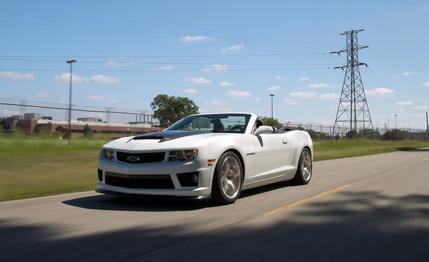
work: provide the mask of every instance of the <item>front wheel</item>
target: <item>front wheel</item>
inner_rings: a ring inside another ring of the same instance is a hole
[[[304,148],[301,153],[297,169],[295,176],[292,181],[294,184],[301,185],[308,184],[310,181],[312,177],[312,164],[313,164],[310,150],[308,148]]]
[[[233,203],[238,199],[240,194],[243,181],[243,169],[242,164],[238,156],[233,152],[225,152],[220,158],[216,166],[213,179],[212,188],[212,192],[211,196],[213,201],[218,204],[229,204]]]

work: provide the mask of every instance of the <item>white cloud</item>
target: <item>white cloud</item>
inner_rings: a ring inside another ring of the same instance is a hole
[[[203,77],[199,77],[195,78],[187,78],[183,80],[186,82],[187,82],[195,84],[211,84],[212,82],[212,81]]]
[[[202,72],[206,72],[217,71],[215,72],[226,71],[228,69],[229,65],[223,64],[215,64],[211,65],[208,65],[202,68],[201,70]]]
[[[120,79],[115,77],[103,75],[98,74],[100,75],[95,75],[89,78],[90,81],[99,84],[115,84],[120,82]]]
[[[176,67],[173,65],[164,65],[166,66],[162,66],[154,68],[154,71],[172,71],[176,70]]]
[[[290,97],[301,99],[313,99],[317,97],[317,93],[311,92],[301,92],[297,91],[299,92],[291,92],[290,95],[289,93]]]
[[[111,76],[101,75],[100,74],[89,77],[79,76],[81,75],[72,74],[72,77],[73,83],[77,83],[90,82],[98,84],[115,84],[120,82],[120,79]],[[58,75],[54,77],[54,81],[64,84],[69,83],[70,75],[69,73],[63,73],[65,74]]]
[[[322,88],[326,88],[331,87],[331,85],[324,83],[313,83],[308,85],[310,86],[308,87],[317,89]]]
[[[228,103],[218,100],[212,100],[208,102],[205,103],[208,105],[225,105]]]
[[[225,81],[222,81],[218,84],[221,86],[226,87],[230,87],[237,86],[237,83]]]
[[[281,89],[281,86],[279,85],[272,85],[274,86],[270,86],[267,90],[270,92],[272,92],[277,91]]]
[[[89,96],[88,96],[84,99],[91,101],[103,101],[105,98],[103,96],[91,95]]]
[[[282,80],[286,78],[283,76],[278,75],[273,78],[276,80]]]
[[[226,96],[235,97],[249,97],[250,95],[251,94],[247,91],[229,91],[225,93]]]
[[[300,103],[296,101],[289,98],[285,99],[284,98],[284,102],[288,105],[293,106],[299,106],[300,104]]]
[[[0,78],[14,80],[34,80],[35,78],[33,74],[29,73],[23,73],[12,71],[0,71]]]
[[[54,77],[54,81],[64,84],[67,83],[69,83],[70,75],[69,73],[63,73],[65,74],[58,75]],[[72,73],[73,83],[78,83],[87,82],[90,80],[87,78],[79,75],[73,74]]]
[[[254,97],[254,101],[260,101],[262,99],[259,97]]]
[[[127,60],[123,60],[119,59],[120,60],[109,60],[104,63],[104,66],[113,67],[122,67],[146,62],[145,60],[135,60],[131,61]]]
[[[376,88],[367,90],[367,94],[370,96],[383,97],[388,96],[396,93],[395,92],[395,91],[389,88],[381,87]]]
[[[33,96],[37,98],[44,99],[49,98],[52,96],[46,92],[40,92],[33,95]]]
[[[311,80],[307,77],[301,77],[297,79],[299,80],[297,81],[301,82],[305,82]]]
[[[244,45],[242,44],[234,44],[236,45],[229,46],[221,50],[221,52],[235,51],[240,50],[244,48]]]
[[[109,98],[108,101],[110,104],[119,104],[121,101],[119,99],[113,98]]]
[[[428,109],[429,109],[429,107],[424,105],[420,106],[413,107],[417,110],[421,110],[424,111]]]
[[[396,103],[396,105],[401,106],[410,106],[414,105],[414,102],[412,101],[400,101]]]
[[[406,71],[408,72],[401,72],[399,75],[399,76],[404,77],[409,77],[417,75],[417,72],[412,72]]]
[[[193,88],[188,88],[183,90],[185,93],[194,94],[198,93],[198,90]]]
[[[339,95],[336,93],[333,92],[329,93],[325,93],[320,95],[320,98],[325,99],[337,99]]]
[[[424,87],[429,87],[429,81],[427,81],[421,85]]]
[[[180,38],[180,41],[183,43],[194,43],[203,41],[207,41],[211,39],[207,36],[199,35],[195,35],[193,36],[185,36]]]

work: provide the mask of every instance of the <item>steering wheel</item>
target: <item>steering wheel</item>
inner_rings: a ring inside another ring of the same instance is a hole
[[[233,126],[230,130],[231,131],[242,132],[243,131],[243,127],[238,125]]]

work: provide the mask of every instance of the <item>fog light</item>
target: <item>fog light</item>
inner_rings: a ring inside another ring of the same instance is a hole
[[[196,184],[198,184],[199,176],[198,172],[196,175],[195,173],[192,177],[192,181]]]
[[[198,186],[199,174],[198,172],[191,172],[187,173],[181,173],[177,174],[177,176],[181,186],[184,187],[194,187]]]

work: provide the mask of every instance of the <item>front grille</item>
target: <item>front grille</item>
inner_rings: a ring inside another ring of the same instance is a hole
[[[134,153],[120,152],[116,151],[116,157],[118,161],[135,164],[138,163],[147,163],[160,162],[164,160],[165,156],[165,152],[161,152],[143,153]]]
[[[121,174],[115,173],[105,172],[105,183],[109,185],[120,187],[130,188],[153,189],[174,189],[174,185],[169,175],[131,175]]]

